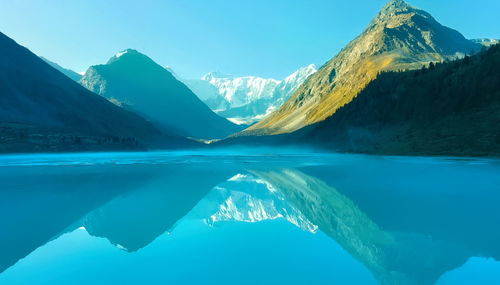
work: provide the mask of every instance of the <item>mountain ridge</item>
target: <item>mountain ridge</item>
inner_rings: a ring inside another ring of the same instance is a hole
[[[111,57],[106,64],[90,66],[80,83],[88,89],[128,109],[135,111],[167,129],[184,136],[206,139],[222,138],[241,129],[237,126],[212,112],[186,85],[177,80],[173,74],[144,54],[132,49],[127,49]]]
[[[309,147],[328,151],[385,155],[442,156],[479,157],[500,157],[500,131],[498,123],[500,119],[500,77],[500,45],[496,45],[475,55],[459,60],[431,65],[418,70],[400,72],[394,71],[381,73],[348,104],[339,109],[337,113],[325,120],[287,134],[259,136],[237,136],[218,142],[214,146],[232,145]]]
[[[44,57],[39,57],[43,60],[56,69],[73,80],[77,82],[81,79],[82,75],[70,69],[65,68],[54,62],[49,60],[48,59]]]
[[[286,133],[294,131],[311,124],[324,120],[332,115],[341,107],[347,104],[370,82],[381,72],[391,70],[417,69],[432,62],[457,58],[474,51],[480,50],[481,46],[466,39],[458,32],[439,24],[429,13],[413,7],[401,0],[388,2],[371,22],[364,32],[347,45],[340,53],[321,67],[319,71],[309,78],[280,109],[262,121],[250,127],[237,135],[261,135]]]
[[[296,135],[312,143],[326,146],[330,149],[353,152],[403,154],[418,154],[474,156],[500,156],[500,129],[498,125],[500,118],[500,84],[500,45],[495,45],[482,53],[453,62],[433,65],[428,68],[415,71],[383,73],[366,87],[352,103],[341,108],[337,114],[307,129],[298,131]]]

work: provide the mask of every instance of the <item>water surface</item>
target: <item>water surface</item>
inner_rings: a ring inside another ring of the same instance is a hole
[[[155,152],[149,153],[115,153],[52,155],[18,155],[0,156],[0,284],[307,284],[500,284],[500,161],[492,159],[420,158],[324,154],[271,155],[222,153]]]

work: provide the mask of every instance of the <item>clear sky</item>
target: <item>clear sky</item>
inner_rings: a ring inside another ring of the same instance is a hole
[[[210,71],[218,71],[238,76],[253,75],[281,79],[298,68],[313,63],[320,65],[332,57],[351,40],[361,32],[384,4],[384,0],[71,0],[0,0],[0,31],[36,53],[78,72],[84,71],[91,65],[105,63],[109,57],[126,48],[134,48],[148,55],[160,64],[170,66],[183,78],[197,78]],[[500,39],[500,0],[408,0],[410,4],[428,11],[443,24],[459,30],[468,38],[490,37]]]

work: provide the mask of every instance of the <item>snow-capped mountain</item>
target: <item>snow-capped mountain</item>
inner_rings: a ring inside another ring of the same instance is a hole
[[[222,111],[230,108],[230,104],[224,97],[219,94],[219,90],[215,86],[204,80],[196,80],[182,80],[202,101],[215,112]]]
[[[195,94],[213,110],[222,116],[227,118],[236,123],[241,124],[250,124],[260,120],[273,111],[279,108],[306,79],[317,71],[316,65],[311,65],[301,68],[283,80],[269,79],[253,76],[235,77],[215,72],[208,73],[199,80],[184,80],[185,84],[189,86]]]
[[[272,97],[274,92],[280,81],[273,79],[267,79],[254,76],[238,77],[229,77],[225,76],[221,77],[216,73],[209,73],[201,79],[208,82],[217,88],[220,95],[222,95],[230,104],[231,108],[241,107],[257,100],[265,98]]]
[[[313,74],[317,72],[317,67],[313,64],[311,64],[298,70],[284,79],[280,83],[276,88],[273,95],[273,102],[269,107],[266,115],[275,110],[279,108],[298,88],[303,83]]]

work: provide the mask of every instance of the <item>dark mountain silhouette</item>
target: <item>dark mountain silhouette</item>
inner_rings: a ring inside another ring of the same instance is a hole
[[[39,57],[42,59],[47,63],[68,77],[77,82],[82,78],[82,75],[79,74],[72,70],[68,69],[65,68],[54,62],[47,59],[43,57]]]
[[[182,145],[189,142],[185,139],[162,131],[149,122],[137,115],[116,106],[105,99],[87,90],[8,37],[0,33],[0,152],[64,151],[120,149],[133,149],[149,147],[164,147]]]

